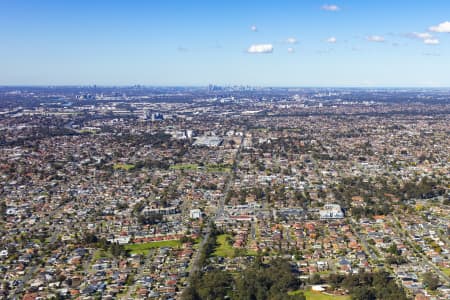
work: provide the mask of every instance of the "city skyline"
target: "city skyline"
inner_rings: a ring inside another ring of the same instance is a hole
[[[396,87],[450,87],[450,78],[446,76],[449,66],[450,34],[450,3],[443,1],[397,1],[393,3],[386,1],[284,1],[272,4],[262,3],[256,1],[216,3],[204,1],[136,2],[102,1],[93,2],[81,1],[62,4],[56,1],[16,1],[0,3],[0,24],[3,40],[0,50],[0,85],[102,85],[203,86],[211,83],[220,85],[364,87],[369,86]]]

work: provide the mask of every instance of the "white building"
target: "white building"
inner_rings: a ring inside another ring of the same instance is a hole
[[[114,243],[118,243],[120,245],[124,245],[130,243],[131,238],[128,236],[121,236],[116,238],[110,239],[108,239],[109,242]]]
[[[190,218],[193,219],[199,219],[201,218],[201,214],[202,214],[200,209],[193,209],[191,210],[190,211]]]
[[[198,137],[197,137],[193,145],[196,146],[217,147],[220,146],[222,144],[223,140],[222,138],[214,136],[200,136]]]
[[[327,204],[319,211],[320,219],[340,219],[344,218],[344,214],[339,204]]]

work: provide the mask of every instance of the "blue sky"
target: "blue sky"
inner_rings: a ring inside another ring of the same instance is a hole
[[[205,1],[169,0],[125,1],[80,0],[76,1],[18,0],[0,0],[0,85],[126,85],[133,84],[156,85],[186,85],[229,84],[264,86],[450,86],[450,22],[450,0],[357,0],[335,1],[300,0],[291,1],[213,0]]]

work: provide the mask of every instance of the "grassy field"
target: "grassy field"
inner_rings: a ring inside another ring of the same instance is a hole
[[[229,257],[233,257],[234,255],[234,250],[230,244],[226,241],[227,237],[231,237],[231,236],[227,234],[217,235],[217,243],[218,245],[215,250],[213,254],[213,256]]]
[[[448,276],[450,276],[450,268],[441,268],[442,272]]]
[[[304,291],[303,292],[307,300],[350,300],[351,297],[349,296],[332,296],[324,294],[319,292],[309,291]],[[296,292],[291,292],[288,294],[293,295],[294,295],[298,293],[302,292],[302,291],[295,291]]]
[[[230,172],[231,170],[231,166],[227,164],[210,164],[206,166],[206,170],[209,172]]]
[[[231,166],[226,164],[209,164],[204,167],[200,167],[202,168],[201,169],[208,171],[206,172],[230,172],[231,170]],[[197,164],[177,164],[170,166],[170,169],[175,170],[196,170],[200,169],[200,168]]]
[[[221,234],[223,235],[218,235],[216,240],[217,242],[217,246],[215,250],[212,255],[214,256],[229,257],[234,257],[236,254],[236,249],[235,249],[226,241],[227,237],[231,237],[231,235],[227,234]],[[240,254],[237,255],[241,255],[256,256],[257,252],[253,250],[247,250],[247,252],[246,253],[244,249],[241,249]]]
[[[97,250],[96,250],[93,255],[93,261],[95,261],[101,258],[111,258],[113,257],[111,253],[108,252],[101,249]]]
[[[157,248],[168,247],[176,248],[180,246],[181,246],[181,244],[179,240],[170,240],[168,241],[160,241],[152,242],[137,244],[128,244],[124,246],[125,250],[129,251],[132,254],[140,254],[147,255],[151,249]]]
[[[82,133],[82,134],[84,133],[95,134],[99,131],[97,130],[83,129],[78,131],[80,132],[78,133]]]
[[[178,164],[170,166],[170,169],[175,170],[196,170],[198,169],[198,165],[194,164]]]
[[[254,250],[247,250],[247,251],[246,255],[249,256],[257,256],[258,252]]]
[[[131,164],[127,164],[117,163],[118,164],[114,164],[113,169],[116,170],[120,169],[125,171],[129,171],[135,168],[135,165]]]

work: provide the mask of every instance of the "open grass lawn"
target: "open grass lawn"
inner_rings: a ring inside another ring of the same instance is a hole
[[[236,253],[236,250],[226,241],[227,237],[231,237],[231,235],[227,234],[220,234],[222,235],[218,235],[216,241],[217,241],[217,245],[212,255],[214,256],[229,257],[234,257]],[[256,256],[258,252],[251,250],[246,251],[248,252],[242,252],[240,255]]]
[[[79,129],[79,133],[83,133],[82,134],[84,133],[95,134],[98,132],[96,130],[84,129],[80,130]]]
[[[231,170],[231,166],[227,164],[209,164],[206,166],[206,170],[209,172],[230,172]]]
[[[307,300],[350,300],[351,297],[349,296],[332,296],[324,294],[319,292],[309,291],[303,291],[304,294],[305,295]],[[298,293],[303,292],[301,291],[295,291],[288,294],[293,295],[294,295]]]
[[[178,164],[170,166],[170,169],[175,170],[196,170],[198,169],[198,165],[194,164]]]
[[[120,169],[125,171],[129,171],[135,168],[135,165],[131,164],[127,164],[117,163],[119,164],[114,164],[113,169],[116,170]]]
[[[255,250],[247,250],[247,251],[246,255],[249,256],[257,256],[258,254],[259,253]]]
[[[176,248],[180,246],[181,246],[181,242],[178,240],[170,240],[168,241],[160,241],[144,243],[136,244],[128,244],[124,246],[125,250],[130,252],[132,254],[140,254],[147,255],[151,249],[157,248],[168,247]]]
[[[101,250],[103,249],[99,249],[95,251],[93,255],[93,261],[95,261],[101,258],[111,258],[113,257],[112,254],[107,251]]]
[[[198,237],[200,238],[198,238],[194,240],[193,249],[198,249],[200,245],[202,238]]]
[[[450,276],[450,268],[441,268],[442,272],[446,274],[448,276]]]
[[[226,234],[222,234],[217,236],[217,246],[214,252],[213,251],[213,256],[229,257],[233,257],[234,255],[234,250],[232,246],[226,241],[227,237],[231,237],[230,235]]]
[[[170,169],[175,170],[194,170],[203,169],[207,171],[208,172],[229,172],[231,171],[231,167],[230,165],[222,164],[209,164],[204,167],[200,167],[196,164],[176,164],[171,166],[170,165]]]

